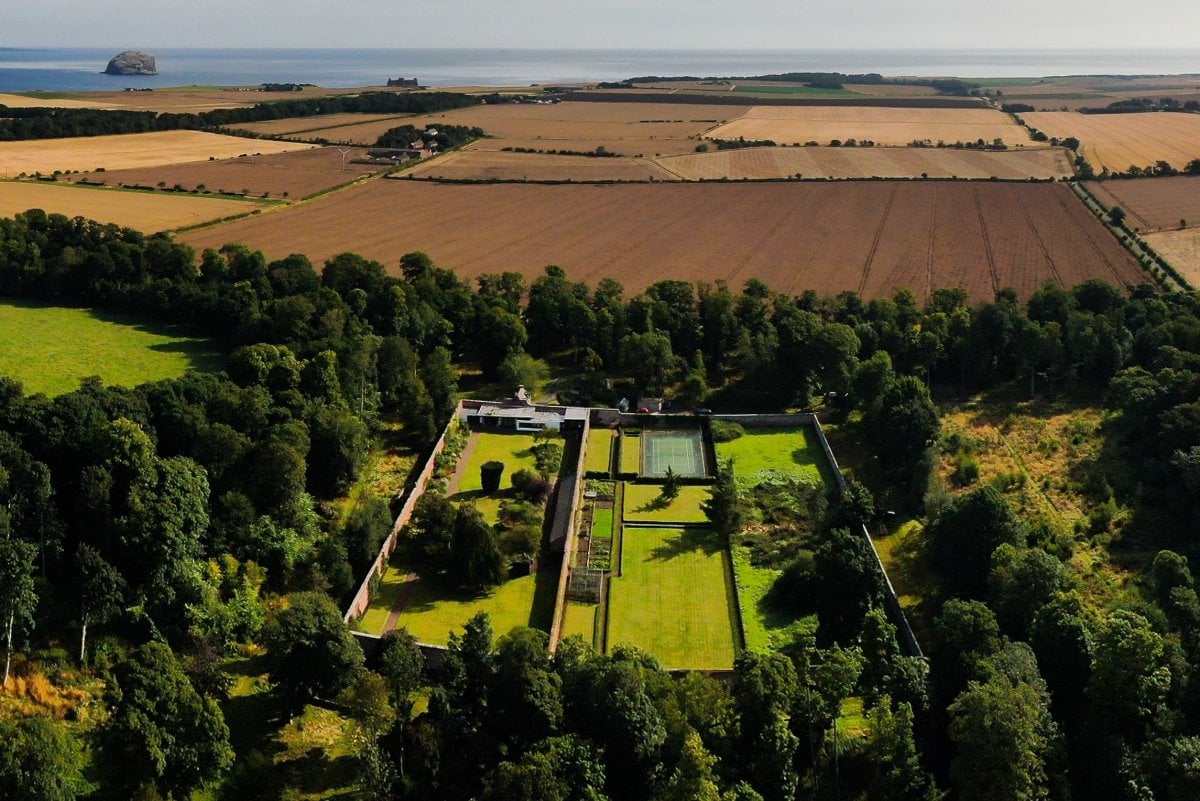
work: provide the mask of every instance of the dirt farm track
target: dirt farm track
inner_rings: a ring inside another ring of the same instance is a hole
[[[962,286],[976,299],[988,299],[1001,287],[1012,287],[1025,297],[1047,280],[1070,286],[1094,276],[1121,285],[1143,281],[1141,269],[1065,186],[1057,184],[930,182],[871,182],[738,184],[538,185],[444,185],[398,180],[378,180],[307,203],[188,233],[181,239],[199,249],[237,242],[265,251],[270,259],[303,252],[316,262],[349,250],[396,268],[402,254],[419,249],[465,278],[511,270],[535,277],[549,264],[561,265],[573,279],[593,282],[610,275],[634,291],[662,279],[709,281],[724,279],[737,287],[753,276],[784,292],[856,290],[869,297],[889,296],[903,286],[923,299],[932,288]]]

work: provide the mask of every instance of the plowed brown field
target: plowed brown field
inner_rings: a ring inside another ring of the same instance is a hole
[[[168,187],[179,185],[188,190],[203,186],[212,191],[238,193],[248,190],[249,194],[259,196],[266,193],[275,198],[301,199],[316,192],[349,182],[360,176],[382,170],[379,166],[352,163],[351,159],[365,157],[366,150],[354,150],[349,154],[343,171],[342,153],[331,147],[304,150],[287,153],[135,169],[86,174],[72,179],[102,182],[109,186],[130,185],[154,188],[161,181]]]
[[[1098,172],[1103,169],[1115,172],[1125,172],[1131,165],[1143,168],[1163,160],[1180,170],[1193,159],[1200,158],[1200,114],[1172,113],[1085,114],[1071,112],[1032,112],[1020,115],[1030,125],[1049,136],[1058,138],[1075,137],[1079,139],[1088,160]]]
[[[695,148],[698,136],[708,129],[742,114],[747,109],[731,106],[564,102],[550,105],[528,104],[506,104],[486,105],[433,114],[371,120],[368,116],[358,125],[340,118],[354,115],[338,115],[338,125],[318,128],[309,121],[276,121],[262,124],[278,129],[293,125],[304,133],[286,134],[292,138],[309,140],[318,138],[371,146],[389,129],[405,123],[419,128],[449,124],[480,127],[492,138],[476,144],[477,149],[499,150],[504,147],[527,147],[546,150],[595,150],[598,146],[627,155],[686,152]],[[630,142],[637,142],[636,149],[631,149]],[[260,130],[255,126],[245,126],[251,130]]]
[[[1129,214],[1128,225],[1147,231],[1185,227],[1200,226],[1200,177],[1181,177],[1173,177],[1089,182],[1085,185],[1100,201],[1110,208],[1118,205]]]
[[[771,140],[781,144],[805,143],[812,140],[824,145],[833,140],[868,140],[887,145],[906,145],[914,141],[972,142],[981,139],[989,143],[998,138],[1009,144],[1032,144],[1027,132],[1001,111],[990,109],[948,109],[830,106],[754,106],[740,117],[707,133],[710,138],[724,139]]]
[[[557,181],[626,181],[679,180],[676,176],[647,159],[629,158],[570,156],[467,150],[447,154],[421,164],[406,173],[417,177],[453,180]]]
[[[545,186],[517,184],[467,186],[382,180],[301,205],[189,233],[182,239],[200,249],[237,241],[265,251],[271,259],[302,251],[318,262],[342,251],[355,251],[394,268],[402,254],[419,249],[466,278],[510,269],[537,276],[548,263],[562,266],[573,279],[592,281],[611,275],[635,290],[662,279],[740,283],[754,276],[786,292],[858,290],[871,297],[888,296],[905,286],[924,298],[933,287],[962,286],[976,299],[991,298],[997,288],[1011,286],[1025,297],[1047,280],[1070,286],[1095,276],[1121,285],[1141,282],[1143,273],[1105,228],[1061,184],[892,182]]]
[[[1057,178],[1073,175],[1067,152],[1061,148],[995,152],[941,148],[903,148],[895,147],[849,148],[811,147],[781,148],[749,148],[660,158],[657,163],[685,180],[718,179],[763,179],[792,177],[798,174],[806,178],[918,178],[991,178],[1021,180],[1031,178]]]

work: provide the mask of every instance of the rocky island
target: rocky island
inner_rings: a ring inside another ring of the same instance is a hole
[[[122,52],[115,56],[109,61],[104,73],[109,75],[122,76],[138,75],[151,76],[158,74],[154,56],[141,51],[130,50]]]

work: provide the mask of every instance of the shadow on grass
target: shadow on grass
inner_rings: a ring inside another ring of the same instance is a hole
[[[534,597],[529,619],[528,626],[548,632],[552,626],[561,565],[561,559],[544,560],[535,576],[535,586]]]
[[[337,788],[347,788],[355,784],[361,774],[362,768],[360,760],[348,755],[342,755],[331,759],[322,747],[313,747],[298,758],[282,762],[279,766],[286,778],[287,786],[312,794],[322,793]],[[333,798],[344,798],[359,797],[354,793],[348,792],[328,797]]]
[[[697,528],[679,529],[679,535],[665,540],[651,551],[650,558],[656,561],[667,561],[683,555],[700,551],[707,557],[722,552],[724,547],[719,537],[712,530]],[[626,529],[625,536],[630,537],[635,537],[639,534],[636,528]]]

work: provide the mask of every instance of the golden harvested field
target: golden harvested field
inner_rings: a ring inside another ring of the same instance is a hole
[[[1027,123],[1050,137],[1063,138],[1074,136],[1080,140],[1085,155],[1097,172],[1106,169],[1113,172],[1124,172],[1131,166],[1148,167],[1163,159],[1179,170],[1192,160],[1200,157],[1200,114],[1174,113],[1088,114],[1070,112],[1033,112],[1020,115]]]
[[[32,101],[32,105],[44,107],[56,107],[58,102],[78,103],[80,107],[112,108],[180,113],[192,113],[225,108],[249,107],[257,103],[342,94],[353,94],[363,91],[358,89],[327,89],[308,87],[302,92],[264,92],[255,90],[231,88],[176,87],[158,89],[148,92],[134,92],[114,91],[70,93],[64,100],[61,93],[53,93],[51,97],[42,97],[36,92],[26,93],[25,98]]]
[[[257,205],[248,201],[179,195],[161,195],[152,193],[56,185],[43,183],[0,181],[0,216],[8,216],[34,208],[71,217],[82,216],[100,221],[134,228],[148,233],[171,230],[255,210]]]
[[[593,282],[610,275],[636,290],[663,279],[698,281],[727,280],[736,287],[753,276],[792,294],[811,288],[823,294],[855,289],[870,297],[890,296],[901,286],[924,298],[935,287],[962,286],[977,300],[992,297],[996,290],[1009,285],[1025,297],[1048,279],[1068,286],[1096,276],[1120,285],[1141,282],[1143,273],[1097,219],[1062,184],[901,182],[560,185],[510,184],[464,186],[400,180],[376,181],[305,204],[188,233],[181,238],[199,249],[237,241],[265,251],[270,259],[301,251],[317,262],[344,251],[355,251],[395,269],[401,254],[419,249],[468,280],[484,273],[514,270],[533,277],[548,264],[560,264],[573,279]]]
[[[1028,134],[1007,115],[992,109],[948,109],[830,106],[753,106],[741,117],[706,134],[709,138],[724,139],[771,140],[781,144],[805,143],[812,140],[824,145],[833,140],[867,140],[886,145],[906,145],[914,141],[973,142],[981,138],[989,143],[998,138],[1008,144],[1031,143]]]
[[[1112,180],[1101,182],[1087,182],[1086,186],[1100,201],[1110,208],[1118,205],[1128,213],[1127,225],[1146,231],[1177,228],[1200,225],[1200,177],[1177,176],[1126,180]]]
[[[604,157],[566,156],[474,150],[466,150],[451,153],[421,164],[406,173],[415,177],[457,180],[554,181],[622,181],[679,180],[674,175],[648,159]]]
[[[1166,231],[1148,234],[1143,237],[1159,254],[1174,266],[1192,287],[1200,287],[1200,227],[1181,230]]]
[[[168,187],[180,186],[188,190],[204,187],[211,191],[237,193],[248,191],[249,195],[261,196],[265,193],[274,198],[298,199],[384,169],[380,166],[351,163],[351,159],[365,157],[366,150],[356,149],[349,154],[343,171],[342,155],[337,148],[329,147],[258,156],[121,170],[71,176],[72,180],[103,182],[109,186],[156,187],[161,181]]]
[[[403,115],[387,114],[374,114],[342,113],[307,117],[289,118],[257,123],[238,124],[235,128],[257,134],[273,136],[288,135],[343,127],[364,125],[384,121],[395,121],[389,128],[404,124],[399,121]],[[328,133],[313,134],[330,138],[336,138],[331,129]]]
[[[0,142],[0,169],[6,177],[14,177],[21,173],[51,173],[56,170],[89,171],[99,168],[111,170],[220,159],[249,154],[270,154],[311,148],[307,144],[249,139],[198,131],[171,131],[133,134],[8,142]]]
[[[13,109],[38,107],[43,108],[119,108],[116,104],[94,101],[85,99],[43,98],[33,97],[17,94],[0,93],[0,106],[5,106]]]
[[[666,157],[656,160],[659,165],[685,180],[740,179],[764,179],[793,177],[798,174],[805,178],[901,178],[926,176],[930,178],[991,178],[1021,180],[1031,178],[1056,178],[1074,175],[1067,152],[1062,148],[1001,151],[981,151],[944,148],[875,147],[871,148],[779,147],[775,148],[750,148]]]

